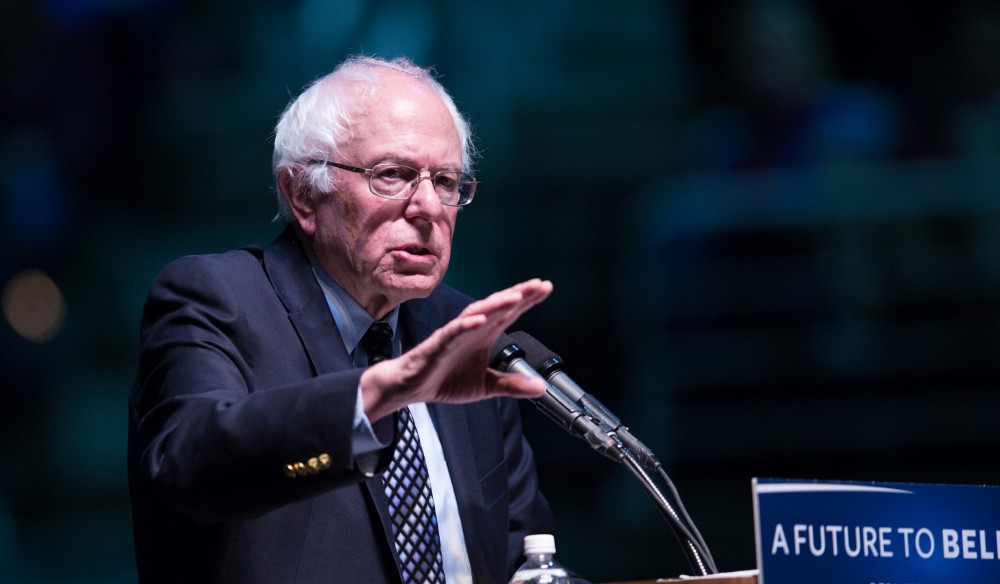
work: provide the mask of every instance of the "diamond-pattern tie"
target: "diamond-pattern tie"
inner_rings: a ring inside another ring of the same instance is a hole
[[[444,583],[440,539],[434,503],[423,453],[415,424],[408,408],[402,408],[397,419],[397,432],[400,437],[389,466],[383,476],[384,490],[389,502],[389,513],[404,584]],[[370,365],[391,357],[391,328],[385,322],[374,322],[361,340]]]
[[[361,344],[367,355],[369,366],[392,357],[392,339],[393,333],[391,327],[388,323],[381,321],[377,321],[372,323],[361,339]]]

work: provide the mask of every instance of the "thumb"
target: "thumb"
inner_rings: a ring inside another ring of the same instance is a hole
[[[487,382],[492,396],[506,396],[520,399],[541,397],[546,392],[546,382],[541,378],[518,373],[500,372],[489,369]]]

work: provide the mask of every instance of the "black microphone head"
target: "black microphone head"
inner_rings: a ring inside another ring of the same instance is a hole
[[[502,331],[490,351],[490,357],[489,362],[491,367],[495,369],[506,370],[509,365],[510,360],[514,357],[524,357],[524,352],[522,349],[511,336]]]
[[[563,369],[563,362],[560,357],[540,342],[525,332],[521,331],[517,331],[508,335],[524,350],[525,356],[525,360],[543,376],[548,377],[550,373]]]

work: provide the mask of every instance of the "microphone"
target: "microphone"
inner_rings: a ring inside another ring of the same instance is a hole
[[[564,372],[561,358],[541,343],[523,331],[518,331],[508,335],[524,352],[524,357],[532,367],[542,375],[548,382],[585,411],[591,413],[612,430],[625,447],[632,451],[644,467],[654,471],[660,468],[661,464],[653,452],[633,435],[625,425],[595,397],[585,391]]]
[[[531,400],[537,408],[571,434],[583,439],[595,450],[619,463],[625,455],[622,444],[611,427],[567,397],[563,392],[546,381],[546,392],[538,398]],[[495,369],[545,379],[525,359],[525,351],[508,335],[502,332],[491,352],[490,366]]]
[[[562,371],[561,359],[528,334],[516,331],[510,335],[501,332],[490,354],[490,366],[498,370],[518,373],[543,379],[546,384],[546,393],[533,401],[538,408],[570,433],[584,439],[593,449],[623,465],[638,478],[665,516],[679,539],[693,569],[700,575],[714,574],[718,571],[703,539],[683,507],[676,489],[652,452],[632,435],[624,425],[594,397],[586,393]],[[667,482],[681,511],[680,516],[642,468],[652,468]]]

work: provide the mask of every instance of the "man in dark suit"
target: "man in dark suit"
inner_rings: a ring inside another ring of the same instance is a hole
[[[553,532],[551,513],[537,486],[533,456],[522,435],[516,398],[537,397],[545,390],[540,381],[488,368],[488,353],[500,332],[551,292],[550,282],[530,280],[476,302],[440,283],[447,269],[458,208],[472,201],[477,183],[470,173],[472,149],[468,126],[443,88],[426,72],[408,61],[353,58],[313,84],[288,106],[276,128],[274,164],[285,231],[270,246],[183,258],[168,265],[153,284],[144,309],[137,376],[130,398],[128,462],[139,582],[449,582],[503,583],[520,563],[523,535]],[[404,486],[424,494],[398,493]]]

